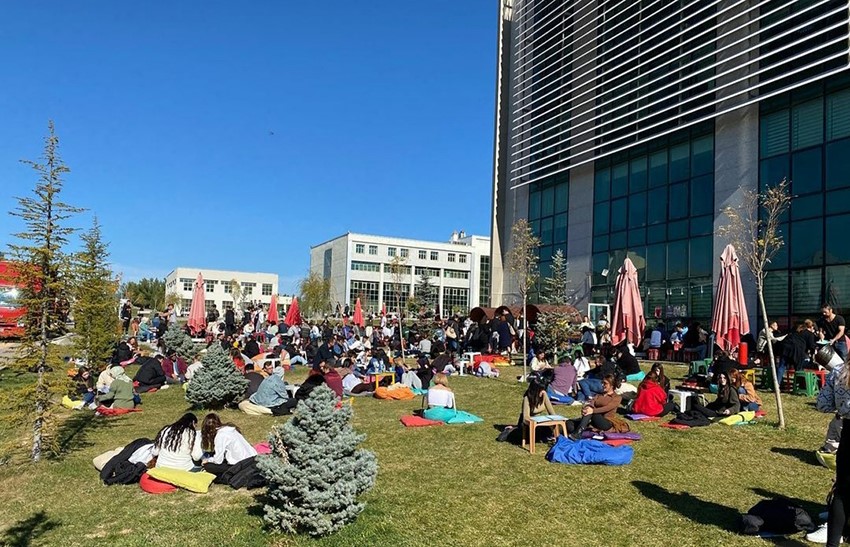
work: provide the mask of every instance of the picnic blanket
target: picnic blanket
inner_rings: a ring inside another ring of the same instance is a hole
[[[400,418],[401,423],[406,427],[416,427],[439,426],[444,424],[443,421],[427,419],[419,416],[411,415],[407,415]]]
[[[626,414],[626,418],[633,421],[658,421],[660,418],[656,416],[650,416],[643,414]]]
[[[468,412],[440,407],[426,409],[423,413],[423,417],[430,420],[434,420],[444,422],[447,424],[461,424],[482,422],[483,419]]]
[[[552,463],[583,464],[624,465],[631,463],[634,453],[633,448],[629,446],[613,447],[599,441],[585,439],[574,441],[565,436],[561,435],[546,454],[546,459]]]
[[[640,433],[634,432],[624,432],[622,433],[614,431],[604,432],[596,432],[587,430],[582,433],[582,438],[588,439],[598,435],[603,437],[607,440],[625,440],[634,441],[641,440],[642,437]]]
[[[100,415],[105,417],[122,415],[133,412],[139,412],[143,410],[140,408],[127,409],[117,408],[109,408],[102,405],[96,409],[96,413]]]

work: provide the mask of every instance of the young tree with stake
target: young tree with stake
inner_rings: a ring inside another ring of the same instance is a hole
[[[509,271],[513,274],[517,289],[522,301],[522,317],[527,319],[527,303],[529,291],[533,288],[539,277],[537,249],[540,245],[540,240],[535,236],[527,219],[518,219],[512,228],[511,237],[512,244],[507,259]],[[523,380],[527,378],[527,335],[528,327],[526,319],[526,324],[523,330]]]

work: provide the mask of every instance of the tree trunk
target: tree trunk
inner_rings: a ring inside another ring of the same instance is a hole
[[[776,405],[779,422],[778,426],[780,430],[785,430],[785,420],[781,396],[781,379],[777,378],[777,372],[774,354],[770,335],[768,338],[768,344],[767,344],[771,373],[773,381],[774,394],[776,399]],[[760,280],[757,285],[759,304],[765,329],[769,329],[769,322],[763,295],[763,284]]]
[[[527,307],[527,295],[524,291],[523,296],[523,309],[522,314],[524,323],[523,326],[523,353],[522,357],[523,367],[523,381],[527,383],[527,354],[528,356],[527,347],[527,323],[526,319]]]
[[[45,401],[49,395],[45,393],[46,389],[44,376],[48,352],[48,306],[46,302],[42,304],[40,326],[40,340],[41,346],[39,360],[37,368],[38,372],[38,377],[35,392],[35,418],[33,424],[33,445],[31,455],[32,461],[36,462],[40,461],[42,452],[43,430],[45,407]]]

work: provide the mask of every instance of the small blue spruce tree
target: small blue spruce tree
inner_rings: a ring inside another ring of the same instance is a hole
[[[211,346],[201,359],[202,368],[195,372],[187,387],[186,394],[187,401],[196,407],[216,409],[239,402],[244,396],[248,381],[238,370],[229,355],[216,343]]]

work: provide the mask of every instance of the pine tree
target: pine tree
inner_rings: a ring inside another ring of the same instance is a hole
[[[78,353],[87,360],[90,366],[96,366],[110,357],[118,336],[117,300],[115,290],[115,282],[107,261],[109,256],[107,244],[103,242],[99,223],[95,217],[91,230],[82,235],[83,249],[74,256],[73,266],[74,284],[73,308],[77,337],[75,343]]]
[[[41,459],[44,434],[52,404],[52,392],[61,387],[59,381],[49,372],[51,368],[58,370],[62,366],[49,351],[49,337],[64,328],[64,303],[69,300],[68,274],[69,260],[64,248],[75,229],[67,226],[66,221],[81,210],[60,201],[59,196],[63,186],[63,176],[70,170],[62,161],[58,152],[59,140],[50,121],[41,161],[23,161],[39,175],[32,196],[16,198],[18,204],[12,215],[22,219],[26,228],[15,235],[22,243],[8,245],[15,260],[14,269],[23,288],[19,303],[27,309],[26,327],[17,364],[37,372],[36,385],[25,387],[18,398],[31,408],[33,439],[31,458],[36,462]]]
[[[558,249],[553,256],[551,267],[551,274],[544,279],[544,298],[547,303],[555,305],[566,305],[568,302],[568,292],[567,288],[568,282],[568,264],[562,250]]]
[[[226,352],[219,344],[213,344],[200,360],[203,365],[194,375],[187,387],[186,398],[194,407],[217,409],[241,400],[249,381],[239,372],[232,360]]]
[[[191,338],[176,324],[171,324],[168,327],[164,336],[165,345],[167,350],[173,350],[181,357],[186,360],[193,359],[197,352],[197,348]]]
[[[431,276],[428,274],[426,269],[420,276],[419,282],[415,286],[414,291],[415,297],[419,300],[426,311],[429,314],[434,312],[438,293],[437,287],[433,286]]]
[[[354,521],[366,504],[357,501],[358,497],[373,487],[377,472],[377,460],[372,452],[356,448],[366,437],[355,432],[350,423],[352,412],[350,405],[339,404],[335,394],[325,386],[318,386],[311,394],[309,398],[300,402],[292,419],[282,425],[275,426],[270,435],[272,454],[260,457],[258,467],[269,484],[264,519],[271,529],[288,533],[306,533],[313,536],[327,535]]]

